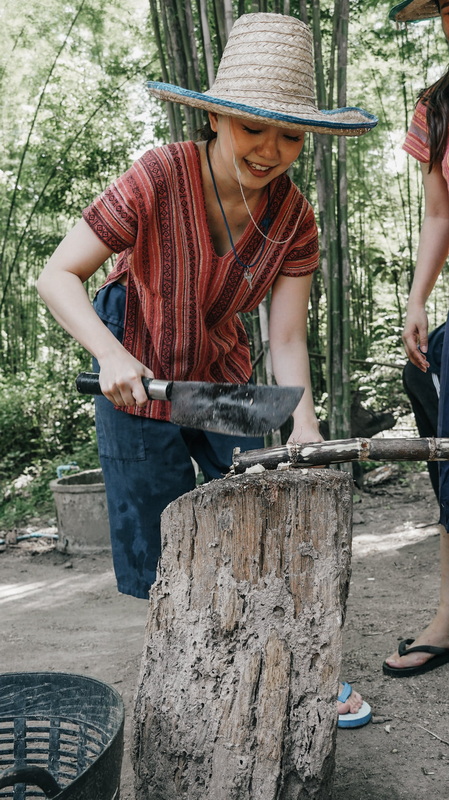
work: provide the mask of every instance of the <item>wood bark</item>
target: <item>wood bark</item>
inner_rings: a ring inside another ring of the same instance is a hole
[[[244,452],[234,451],[232,470],[235,474],[240,474],[259,465],[262,469],[275,470],[279,468],[317,466],[366,460],[377,461],[436,461],[449,459],[449,438],[429,438],[399,439],[375,439],[359,438],[336,440],[306,444],[288,444],[282,446]]]
[[[230,477],[200,487],[169,505],[162,515],[163,548],[158,577],[151,591],[145,644],[135,708],[134,764],[136,773],[136,800],[298,800],[302,798],[328,800],[332,794],[336,723],[336,699],[341,657],[341,637],[349,579],[352,506],[352,482],[347,474],[314,469],[306,472],[294,471]]]

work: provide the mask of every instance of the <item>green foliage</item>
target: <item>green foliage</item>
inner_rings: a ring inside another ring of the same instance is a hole
[[[154,24],[146,0],[78,0],[72,5],[56,0],[50,4],[32,0],[18,7],[14,0],[7,0],[2,11],[2,50],[0,54],[0,89],[2,117],[0,187],[0,481],[5,494],[0,519],[16,523],[35,509],[53,507],[47,484],[59,464],[76,459],[82,468],[94,466],[96,455],[91,401],[82,400],[72,388],[78,370],[88,367],[88,356],[59,328],[37,298],[34,283],[39,272],[67,230],[77,221],[83,208],[143,150],[170,138],[165,105],[147,97],[145,80],[162,78]],[[365,404],[374,410],[391,408],[400,416],[409,413],[398,366],[405,361],[400,335],[412,276],[423,207],[419,166],[400,149],[418,91],[436,79],[444,71],[449,53],[437,19],[398,29],[388,18],[390,0],[351,0],[348,45],[348,105],[357,105],[379,116],[379,124],[371,133],[347,141],[349,241],[351,272],[351,388],[363,392]],[[325,270],[315,278],[309,317],[309,333],[314,391],[320,415],[325,416],[324,356],[327,348]],[[292,177],[317,209],[313,138],[310,134]],[[323,58],[330,77],[334,0],[320,0],[320,25],[323,42]],[[442,274],[427,306],[432,328],[446,316],[448,279]],[[234,14],[258,10],[283,12],[281,0],[234,0]],[[203,89],[208,85],[199,28],[198,4],[191,4],[199,55],[199,78]],[[216,66],[219,56],[217,3],[206,0]],[[159,3],[163,55],[174,72],[161,19],[171,8],[177,17],[184,4]],[[311,19],[312,0],[291,0],[290,13],[302,18],[306,8]],[[260,352],[256,319],[247,320],[254,351]],[[110,269],[109,263],[89,282],[91,295]],[[186,72],[176,81],[186,85]],[[340,179],[334,166],[334,185]],[[329,108],[338,104],[329,97]]]
[[[80,470],[98,468],[96,441],[92,440],[78,446],[76,441],[72,443],[70,455],[62,454],[51,459],[38,459],[30,466],[25,468],[22,473],[15,478],[0,480],[1,493],[0,508],[0,530],[6,530],[23,525],[34,520],[54,519],[55,513],[54,501],[49,483],[57,477],[57,468],[68,463],[78,466]]]
[[[4,372],[21,372],[38,356],[39,307],[34,290],[35,279],[58,242],[79,218],[82,210],[110,181],[128,167],[151,133],[146,118],[148,103],[145,93],[145,73],[151,75],[151,49],[145,37],[145,3],[141,0],[130,0],[125,9],[119,0],[80,0],[72,7],[59,0],[50,5],[31,0],[19,13],[12,2],[7,4],[2,21],[3,43],[0,66],[3,122],[1,149],[5,154],[0,175],[0,365]]]
[[[7,528],[20,523],[31,517],[50,513],[52,507],[52,498],[48,482],[57,476],[55,467],[75,461],[80,468],[95,468],[98,464],[92,400],[81,396],[75,391],[74,382],[77,371],[67,370],[61,362],[51,365],[47,362],[40,362],[28,373],[0,378],[0,426],[2,433],[0,440],[0,485],[1,489],[0,516],[0,527]]]
[[[28,373],[0,377],[0,427],[2,431],[0,442],[0,480],[16,476],[36,462],[71,456],[74,446],[79,447],[92,442],[94,437],[93,402],[77,393],[74,384],[75,374],[66,371],[61,363],[40,362]]]

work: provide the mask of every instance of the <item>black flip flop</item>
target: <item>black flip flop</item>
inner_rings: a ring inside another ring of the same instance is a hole
[[[412,639],[407,639],[401,641],[398,647],[398,652],[401,657],[413,652],[422,652],[431,654],[434,656],[421,665],[412,667],[393,667],[384,662],[382,666],[383,673],[390,676],[399,677],[409,677],[425,673],[445,664],[449,662],[449,648],[445,648],[429,645],[422,645],[414,647],[409,647],[416,640]]]

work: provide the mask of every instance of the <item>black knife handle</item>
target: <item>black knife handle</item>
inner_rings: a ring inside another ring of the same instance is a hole
[[[170,399],[173,386],[173,382],[170,382],[143,377],[142,382],[149,399]],[[78,375],[76,379],[76,387],[79,393],[91,395],[101,395],[102,393],[100,386],[99,377],[99,373],[91,373],[83,372]]]
[[[101,395],[102,393],[100,386],[99,377],[99,373],[93,373],[81,372],[76,379],[76,387],[79,393],[91,395]]]

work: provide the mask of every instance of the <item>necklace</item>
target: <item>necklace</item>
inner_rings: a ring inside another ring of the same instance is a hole
[[[209,152],[210,141],[206,142],[206,153],[209,171],[211,176],[215,194],[223,219],[234,256],[238,264],[244,268],[244,276],[248,283],[250,288],[252,288],[252,274],[250,270],[258,264],[264,252],[266,241],[266,234],[269,228],[271,222],[270,215],[270,185],[267,186],[268,194],[267,211],[265,216],[261,223],[262,231],[256,226],[257,230],[262,233],[263,239],[261,247],[258,255],[252,264],[245,264],[239,257],[235,247],[230,229],[224,210],[218,191],[211,163]],[[250,213],[250,218],[254,221]]]
[[[289,242],[295,234],[299,223],[299,214],[297,217],[296,223],[291,234],[284,240],[276,240],[271,238],[266,235],[266,229],[262,230],[259,228],[252,215],[245,197],[241,180],[241,172],[236,159],[232,137],[231,118],[228,116],[228,123],[229,133],[233,155],[233,162],[239,184],[240,191],[247,211],[255,227],[264,238],[274,244],[285,244]]]

